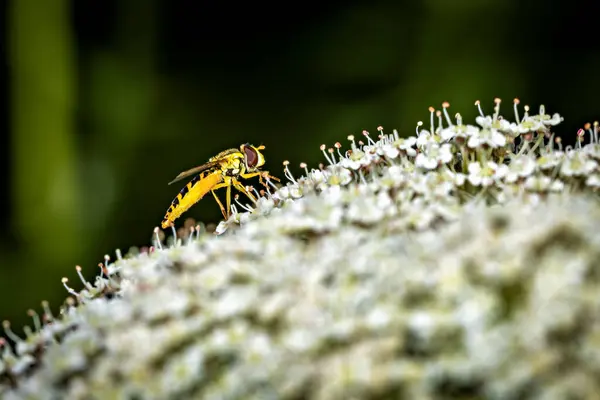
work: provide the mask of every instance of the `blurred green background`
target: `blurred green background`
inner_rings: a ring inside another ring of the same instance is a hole
[[[365,1],[280,3],[268,4],[195,1],[143,0],[13,0],[2,3],[2,44],[0,81],[3,104],[0,115],[3,217],[0,221],[0,316],[18,326],[26,322],[26,309],[37,308],[44,298],[57,308],[67,295],[59,280],[66,275],[77,290],[81,287],[73,267],[78,263],[90,279],[98,273],[97,265],[106,253],[150,244],[152,232],[180,187],[166,185],[179,171],[200,164],[221,150],[247,142],[266,145],[267,168],[281,177],[281,162],[287,158],[295,168],[303,160],[313,167],[323,160],[318,145],[345,141],[346,136],[382,125],[388,133],[395,127],[404,135],[412,134],[417,120],[429,120],[427,108],[449,100],[451,114],[460,111],[468,122],[475,114],[474,100],[481,99],[487,112],[492,110],[494,96],[504,99],[504,114],[512,118],[512,98],[518,97],[535,108],[543,101],[549,112],[559,111],[566,120],[557,130],[568,138],[584,123],[599,118],[600,62],[598,1],[487,0]],[[221,214],[213,199],[205,199],[184,215],[206,222],[217,222]]]

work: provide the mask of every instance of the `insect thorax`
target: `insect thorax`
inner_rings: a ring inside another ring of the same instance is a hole
[[[237,176],[245,172],[245,166],[242,158],[238,157],[231,157],[229,161],[222,166],[223,175],[232,177]]]

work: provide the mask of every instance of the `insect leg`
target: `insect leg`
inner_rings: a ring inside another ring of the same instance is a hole
[[[228,216],[231,211],[231,182],[229,181],[227,186],[226,195],[227,215],[228,213]]]
[[[213,195],[218,204],[225,219],[228,219],[228,216],[225,211],[224,207],[213,189],[211,192]]]
[[[269,177],[267,178],[280,182],[280,179],[270,175],[268,171],[257,171],[259,172],[255,172],[246,174],[241,174],[239,175],[245,179],[251,178],[257,176],[259,177],[259,181],[263,186],[267,186],[266,185],[263,180],[263,176],[265,178]]]
[[[234,179],[232,181],[235,188],[239,191],[246,195],[253,203],[256,203],[257,199],[249,192],[245,189],[245,188],[238,180]]]

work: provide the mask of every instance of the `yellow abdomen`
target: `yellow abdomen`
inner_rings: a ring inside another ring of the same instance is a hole
[[[223,181],[222,171],[218,170],[216,171],[212,171],[206,175],[200,174],[194,178],[184,187],[181,190],[174,199],[169,207],[161,224],[163,229],[170,227],[175,220],[197,202],[215,186]]]

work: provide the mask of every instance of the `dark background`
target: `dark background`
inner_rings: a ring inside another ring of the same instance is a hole
[[[599,1],[490,0],[360,1],[274,3],[146,0],[14,0],[1,3],[0,114],[1,205],[0,231],[0,319],[9,319],[17,326],[25,322],[27,308],[39,308],[40,301],[47,298],[56,308],[66,296],[59,279],[68,275],[72,287],[81,288],[73,266],[80,264],[90,279],[98,272],[97,264],[106,253],[150,244],[152,232],[180,187],[166,185],[179,171],[200,164],[221,150],[247,142],[266,145],[267,168],[280,177],[282,160],[288,159],[295,168],[303,160],[313,167],[323,160],[318,145],[346,141],[346,136],[383,125],[388,133],[397,128],[403,136],[413,134],[417,120],[429,121],[428,108],[449,100],[451,115],[458,111],[472,124],[477,98],[490,113],[496,96],[503,99],[503,114],[512,119],[512,98],[518,97],[536,111],[542,102],[550,113],[560,112],[566,119],[556,130],[568,141],[583,124],[599,118],[600,69]],[[221,212],[209,197],[184,214],[205,222],[217,222]]]

